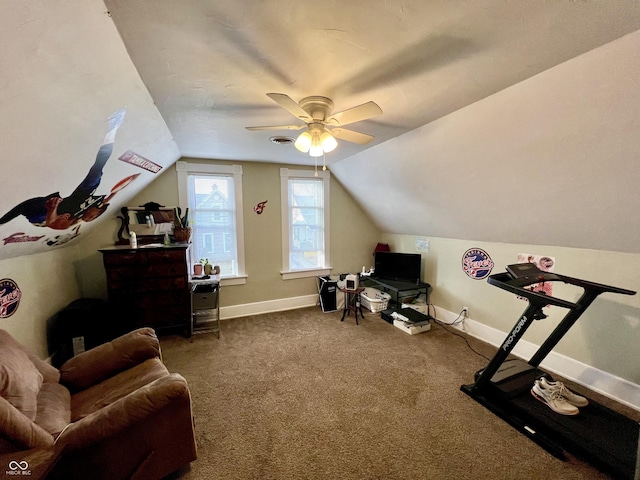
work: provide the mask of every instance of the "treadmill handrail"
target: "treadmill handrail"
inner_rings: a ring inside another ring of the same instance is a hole
[[[529,290],[522,287],[543,281],[539,279],[531,280],[528,278],[513,279],[506,271],[505,273],[495,274],[488,277],[487,281],[491,284],[515,294],[527,298],[530,302],[540,304],[551,305],[571,309],[578,308],[577,304],[551,296]]]
[[[586,291],[596,293],[596,295],[607,292],[630,295],[636,295],[635,291],[597,283],[568,276],[547,272],[543,272],[538,275],[533,275],[529,277],[514,278],[507,272],[495,274],[488,277],[488,283],[526,298],[532,301],[572,309],[577,308],[581,302],[575,303],[551,296],[546,295],[523,288],[526,286],[543,282],[553,282],[560,281],[564,283],[574,285],[582,288]]]
[[[606,292],[622,294],[629,295],[635,295],[636,291],[621,288],[598,283],[558,274],[551,274],[557,276],[561,281],[584,288],[586,290],[598,290],[602,293]]]

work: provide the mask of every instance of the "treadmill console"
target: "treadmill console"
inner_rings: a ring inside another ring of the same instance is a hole
[[[543,274],[543,273],[535,264],[531,263],[519,263],[506,266],[506,270],[513,279],[517,279],[531,277],[536,277]]]

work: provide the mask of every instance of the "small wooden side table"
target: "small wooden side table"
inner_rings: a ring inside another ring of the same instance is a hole
[[[356,325],[358,325],[358,310],[363,319],[364,318],[364,314],[362,310],[360,295],[364,290],[364,287],[360,287],[356,289],[340,289],[340,291],[344,293],[344,304],[343,313],[341,321],[344,321],[345,316],[349,315],[352,310],[355,316]]]

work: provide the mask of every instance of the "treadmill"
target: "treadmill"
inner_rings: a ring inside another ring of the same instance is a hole
[[[475,374],[474,383],[461,386],[461,390],[537,443],[557,458],[566,459],[564,452],[568,452],[619,478],[640,479],[640,458],[638,458],[640,430],[637,422],[590,399],[588,407],[581,407],[579,415],[567,416],[556,413],[545,404],[532,396],[530,390],[535,380],[543,375],[552,380],[552,376],[537,367],[544,359],[596,298],[603,293],[634,295],[636,292],[539,270],[534,263],[507,265],[507,272],[488,276],[488,283],[524,298],[528,300],[528,306],[486,367]],[[569,311],[528,362],[517,359],[507,359],[510,353],[532,323],[547,317],[541,310],[549,305],[565,308]],[[583,288],[582,296],[574,303],[525,288],[543,282],[562,282]]]

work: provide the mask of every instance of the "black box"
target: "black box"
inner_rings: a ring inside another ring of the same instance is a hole
[[[397,308],[393,306],[388,306],[390,307],[386,309],[381,312],[381,318],[385,320],[387,322],[391,324],[393,324],[394,319],[392,315],[394,313],[398,310]]]

